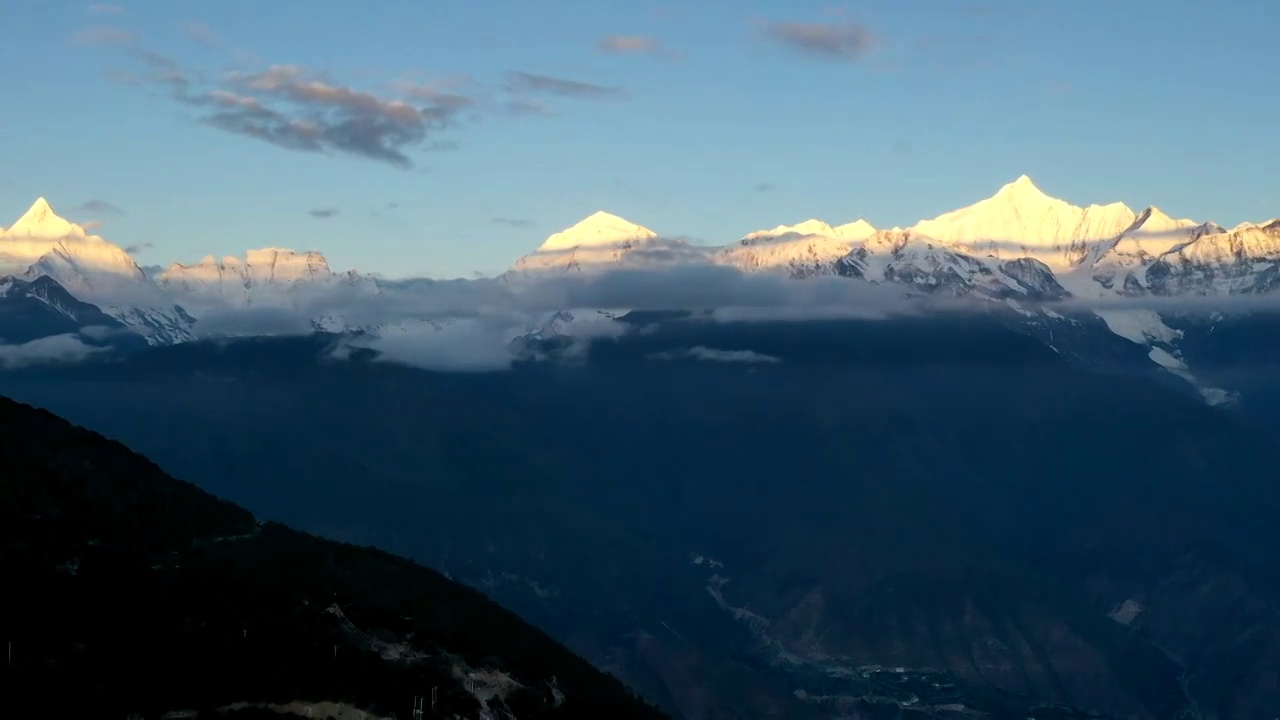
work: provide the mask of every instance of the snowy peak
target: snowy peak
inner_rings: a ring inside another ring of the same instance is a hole
[[[1155,206],[1150,206],[1138,214],[1130,228],[1126,231],[1126,235],[1140,232],[1148,234],[1162,234],[1178,232],[1197,226],[1196,221],[1188,219],[1175,219],[1163,212]]]
[[[1062,203],[1063,201],[1050,197],[1041,190],[1028,175],[1023,174],[1013,181],[1002,186],[993,198],[1017,205]]]
[[[791,235],[799,236],[816,235],[831,237],[835,237],[835,230],[827,223],[817,219],[810,219],[794,225],[780,225],[768,230],[760,230],[749,233],[743,238],[743,244],[748,244],[752,241],[766,240]]]
[[[628,241],[653,239],[659,236],[651,230],[604,211],[598,211],[569,228],[552,235],[538,248],[538,252],[556,252],[568,250],[577,247],[596,247],[623,243]]]
[[[795,237],[818,236],[853,241],[866,239],[876,232],[875,228],[863,219],[834,227],[821,220],[810,219],[794,225],[780,225],[771,229],[754,231],[743,237],[739,244],[746,245],[783,238]]]
[[[280,304],[284,299],[279,293],[287,293],[304,286],[314,286],[333,282],[336,278],[324,256],[316,251],[299,252],[290,249],[274,247],[248,250],[243,259],[229,255],[220,260],[210,255],[192,265],[174,263],[160,274],[159,281],[162,286],[191,300],[227,302],[237,305]]]
[[[838,262],[876,232],[870,224],[861,220],[834,227],[821,220],[811,219],[795,225],[781,225],[769,230],[762,230],[749,233],[736,244],[721,249],[712,256],[712,262],[733,267],[746,272],[783,272],[793,278],[838,274]]]
[[[1024,175],[1004,186],[993,196],[969,206],[920,222],[912,228],[913,232],[972,254],[1006,259],[1032,257],[1056,269],[1067,268],[1081,261],[1098,243],[1116,238],[1133,224],[1137,215],[1122,202],[1081,208],[1045,194],[1028,176]]]
[[[6,231],[0,234],[0,274],[50,275],[69,290],[79,296],[112,283],[144,281],[145,277],[131,257],[121,248],[95,235],[86,234],[83,228],[57,215],[42,196]],[[99,302],[103,298],[95,296],[90,301]]]
[[[58,238],[70,236],[85,236],[84,229],[57,215],[49,203],[43,197],[39,197],[33,204],[8,230],[3,233],[3,237]]]
[[[869,238],[877,232],[877,229],[864,219],[858,219],[858,220],[835,227],[834,230],[838,237],[850,240],[863,240]]]

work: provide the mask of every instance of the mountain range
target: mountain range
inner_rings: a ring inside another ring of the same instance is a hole
[[[810,221],[753,232],[736,242],[710,248],[600,212],[550,238],[496,279],[395,281],[331,269],[321,254],[274,249],[145,271],[40,204],[0,239],[13,263],[0,283],[0,392],[117,439],[206,490],[308,532],[397,552],[484,592],[677,717],[700,720],[764,718],[992,718],[1240,720],[1280,714],[1280,576],[1271,557],[1280,511],[1272,449],[1280,433],[1280,332],[1269,308],[1280,228],[1275,221],[1226,228],[1117,204],[1080,207],[1047,196],[1024,176],[979,203],[903,229]],[[500,372],[455,372],[495,327]],[[165,335],[126,321],[144,311],[174,317],[186,334]],[[262,322],[287,318],[289,332]]]
[[[1080,207],[1047,195],[1025,174],[974,204],[904,228],[876,229],[864,220],[834,226],[817,219],[752,232],[733,243],[711,247],[664,235],[601,210],[545,240],[535,251],[516,260],[497,280],[514,304],[539,285],[616,270],[656,271],[705,266],[800,280],[833,276],[872,286],[900,288],[904,295],[940,303],[955,299],[1007,305],[1047,328],[1080,309],[1103,320],[1112,333],[1148,348],[1151,360],[1193,383],[1209,402],[1228,402],[1233,392],[1200,381],[1184,357],[1175,316],[1192,305],[1223,312],[1280,288],[1280,219],[1225,228],[1211,222],[1172,218],[1153,206],[1137,212],[1120,203]],[[370,299],[388,299],[412,285],[438,281],[389,281],[356,271],[335,272],[320,252],[270,248],[248,250],[243,257],[207,258],[190,265],[174,263],[156,272],[146,273],[122,248],[62,218],[41,198],[0,237],[0,277],[10,276],[9,288],[47,277],[78,302],[87,303],[152,346],[186,342],[201,334],[250,335],[264,332],[236,319],[246,311],[279,310],[305,315],[299,329],[372,334],[435,330],[472,310],[399,305],[395,312],[351,308]],[[625,313],[628,308],[557,307],[543,310],[509,332],[512,347],[521,347],[522,338],[573,334],[582,321]],[[83,334],[68,336],[64,312],[43,335],[69,337],[95,348],[102,343]],[[31,341],[30,313],[21,333],[0,322],[0,342]]]

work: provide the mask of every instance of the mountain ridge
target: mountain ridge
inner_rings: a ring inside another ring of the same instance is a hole
[[[1171,369],[1185,372],[1176,341],[1150,340],[1174,336],[1162,315],[1123,303],[1140,298],[1259,296],[1280,288],[1280,220],[1238,224],[1228,231],[1215,223],[1172,217],[1153,205],[1136,213],[1123,203],[1078,206],[1047,194],[1024,174],[989,197],[904,228],[876,229],[862,219],[836,227],[816,218],[748,233],[733,244],[705,245],[666,235],[602,210],[551,236],[497,277],[517,298],[527,284],[559,277],[623,270],[657,270],[694,265],[717,265],[748,273],[775,273],[798,281],[821,276],[903,286],[907,293],[944,299],[970,297],[1003,303],[1017,302],[1031,314],[1050,312],[1045,304],[1076,300],[1107,305],[1099,314],[1119,335],[1150,347]],[[83,241],[119,250],[129,279],[108,291],[78,280],[87,276],[76,257],[42,239],[44,253],[21,274],[28,279],[42,274],[55,278],[78,298],[95,304],[124,323],[151,330],[151,344],[189,341],[202,314],[250,309],[309,310],[316,328],[378,332],[387,322],[364,319],[354,325],[345,319],[342,304],[356,298],[395,293],[398,286],[355,271],[335,274],[321,252],[265,248],[220,260],[209,256],[192,265],[174,263],[151,280],[119,247],[94,236]],[[15,224],[20,235],[45,226],[76,241],[84,231],[57,216],[42,197]],[[13,229],[0,236],[0,255],[7,239],[17,248]],[[560,308],[566,312],[604,308]]]
[[[0,576],[7,586],[25,588],[0,623],[10,644],[9,662],[0,668],[9,710],[24,715],[45,714],[58,688],[76,685],[78,698],[103,716],[165,717],[184,710],[212,714],[245,708],[333,703],[383,716],[409,712],[415,695],[431,698],[433,713],[516,712],[520,718],[659,718],[663,715],[556,642],[481,594],[422,566],[382,551],[326,540],[258,519],[245,509],[172,477],[120,444],[47,412],[0,396],[0,444],[6,448],[6,476],[0,494]]]

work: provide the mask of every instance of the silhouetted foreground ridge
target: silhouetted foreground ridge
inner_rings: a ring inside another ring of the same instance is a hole
[[[424,698],[424,717],[475,717],[485,708],[493,718],[663,718],[620,684],[484,596],[435,572],[380,551],[323,540],[273,523],[260,523],[247,511],[173,478],[127,448],[43,411],[0,397],[0,583],[5,595],[0,631],[11,652],[0,672],[6,717],[64,714],[121,718],[136,713],[147,718],[185,709],[216,716],[260,714],[265,710],[287,710],[324,717],[345,707],[378,716],[412,718],[415,695]]]

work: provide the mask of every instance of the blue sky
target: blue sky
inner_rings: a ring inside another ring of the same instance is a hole
[[[422,0],[222,0],[218,2],[9,0],[3,14],[4,111],[0,116],[0,224],[8,224],[40,194],[73,220],[102,222],[100,234],[137,250],[141,264],[164,264],[269,245],[322,250],[334,265],[393,275],[459,276],[500,271],[547,236],[602,208],[663,233],[722,244],[755,229],[817,217],[839,224],[863,216],[878,227],[905,225],[978,200],[1025,172],[1048,193],[1079,203],[1119,201],[1228,225],[1279,216],[1280,99],[1271,91],[1280,67],[1272,36],[1280,11],[1274,0],[1080,2],[1076,0],[704,0],[690,3],[592,0],[443,2]]]

